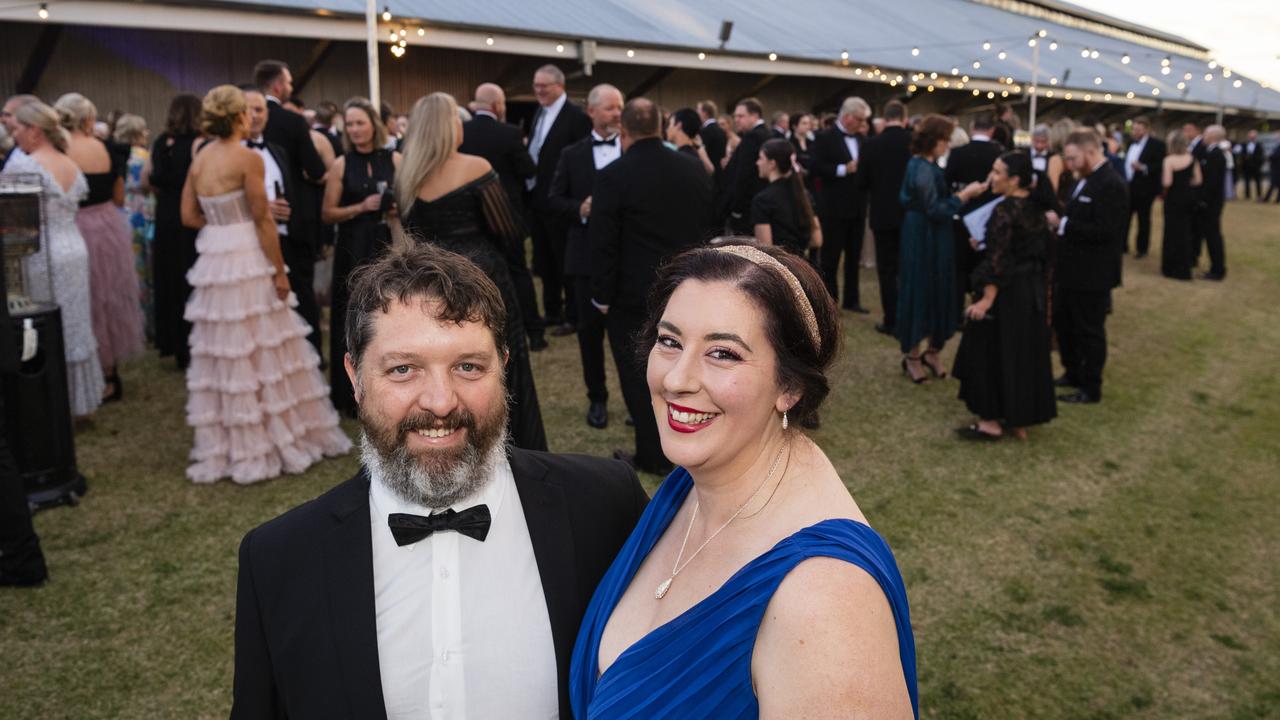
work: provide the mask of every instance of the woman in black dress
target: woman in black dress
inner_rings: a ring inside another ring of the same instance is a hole
[[[509,399],[509,428],[512,444],[523,449],[547,450],[547,442],[539,407],[519,303],[506,260],[512,244],[524,242],[524,232],[496,173],[485,159],[456,152],[462,141],[462,129],[455,101],[446,93],[436,92],[417,101],[412,112],[405,141],[405,156],[396,178],[395,193],[406,233],[417,242],[427,242],[469,258],[493,280],[502,295],[507,313],[505,334],[509,358],[505,368],[506,386]]]
[[[1192,280],[1191,268],[1194,263],[1192,255],[1193,242],[1192,237],[1193,214],[1198,200],[1198,189],[1203,181],[1199,164],[1188,151],[1188,141],[1180,129],[1175,129],[1167,138],[1168,152],[1163,161],[1162,181],[1165,192],[1163,207],[1163,238],[1161,254],[1161,272],[1166,277],[1183,280]]]
[[[791,117],[791,134],[790,141],[794,150],[796,171],[800,174],[801,179],[811,198],[817,198],[816,179],[811,171],[812,157],[812,143],[814,138],[815,120],[811,114],[803,113]]]
[[[347,284],[350,275],[358,267],[377,258],[389,245],[391,236],[386,221],[387,211],[391,209],[388,192],[394,185],[395,172],[400,162],[400,154],[385,148],[387,135],[378,114],[367,99],[359,97],[346,101],[344,108],[344,155],[335,161],[326,177],[321,214],[323,222],[338,225],[333,266],[330,332],[330,396],[335,409],[351,418],[356,415],[357,407],[349,377],[342,370],[347,349],[344,328],[349,294]]]
[[[753,198],[751,208],[751,219],[756,240],[761,244],[778,246],[804,258],[808,249],[821,247],[822,241],[821,229],[801,180],[793,165],[793,148],[790,142],[779,137],[765,142],[758,155],[756,165],[760,177],[769,181],[768,185]]]
[[[192,290],[185,276],[197,259],[195,240],[197,232],[182,225],[180,213],[182,191],[194,154],[193,145],[199,136],[198,127],[201,114],[201,99],[192,94],[179,94],[171,101],[165,129],[153,143],[150,159],[149,182],[155,193],[155,234],[153,244],[155,342],[161,357],[174,356],[179,369],[185,369],[191,360],[188,341],[191,325],[183,316],[185,307]]]
[[[1005,153],[995,162],[990,175],[991,190],[1004,196],[987,223],[984,255],[970,278],[976,301],[965,310],[966,324],[952,373],[961,381],[959,397],[980,420],[957,431],[965,439],[995,440],[1007,431],[1021,439],[1026,437],[1025,428],[1056,418],[1056,403],[1053,388],[1047,308],[1047,243],[1050,235],[1042,209],[1029,196],[1032,173],[1030,158],[1022,152]]]
[[[668,142],[675,146],[677,151],[684,153],[697,160],[703,165],[705,171],[710,175],[714,173],[714,167],[700,138],[701,117],[691,108],[683,108],[672,113],[668,121],[665,135]]]

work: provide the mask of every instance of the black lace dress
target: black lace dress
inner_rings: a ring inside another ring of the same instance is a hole
[[[505,332],[510,356],[506,369],[506,386],[510,401],[509,429],[513,445],[524,449],[547,450],[547,443],[536,392],[520,308],[506,259],[514,243],[523,243],[524,233],[496,173],[491,172],[430,202],[419,199],[402,216],[406,234],[420,242],[427,242],[469,258],[493,280],[501,293],[507,312]]]
[[[389,246],[390,234],[385,223],[386,201],[382,211],[363,213],[339,225],[334,252],[330,331],[330,396],[335,409],[348,416],[355,416],[357,409],[351,384],[342,364],[347,350],[345,331],[347,306],[349,298],[348,279],[355,269],[379,257]],[[349,152],[344,157],[344,175],[339,207],[360,204],[370,195],[378,194],[393,186],[395,169],[392,150],[378,149],[371,153]]]
[[[971,412],[985,420],[999,420],[1011,427],[1021,428],[1044,423],[1057,416],[1050,355],[1051,345],[1047,311],[1047,244],[1051,236],[1041,209],[1032,199],[1010,197],[996,207],[988,223],[984,256],[971,275],[972,290],[979,298],[986,284],[998,287],[995,302],[983,321],[967,320],[952,372],[961,383],[959,395]]]

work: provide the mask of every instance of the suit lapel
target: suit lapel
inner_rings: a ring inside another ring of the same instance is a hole
[[[570,716],[567,693],[569,663],[584,608],[578,586],[572,529],[569,525],[567,500],[561,487],[547,479],[548,468],[527,451],[511,449],[510,463],[527,524],[548,610],[556,655],[562,718]]]
[[[351,712],[358,718],[385,718],[385,705],[380,677],[374,593],[371,529],[368,499],[369,478],[363,469],[335,499],[333,510],[334,526],[324,540],[325,580],[330,610],[331,632],[341,667]]]

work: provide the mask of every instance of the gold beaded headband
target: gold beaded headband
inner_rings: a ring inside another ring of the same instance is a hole
[[[815,351],[821,351],[820,335],[815,313],[809,300],[796,276],[784,265],[775,258],[757,248],[747,245],[727,245],[715,248],[716,251],[734,255],[749,261],[760,267],[769,267],[778,271],[789,286],[800,310]]]

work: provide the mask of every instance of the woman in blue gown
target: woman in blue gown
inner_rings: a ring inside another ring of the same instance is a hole
[[[837,355],[840,335],[838,312],[820,278],[805,260],[773,247],[734,244],[685,252],[662,269],[652,294],[654,312],[640,340],[648,351],[647,377],[665,455],[680,466],[664,482],[593,596],[573,653],[569,689],[575,718],[597,720],[628,718],[918,717],[914,645],[904,584],[889,546],[870,526],[823,451],[797,429],[816,414],[829,389],[825,373]]]

